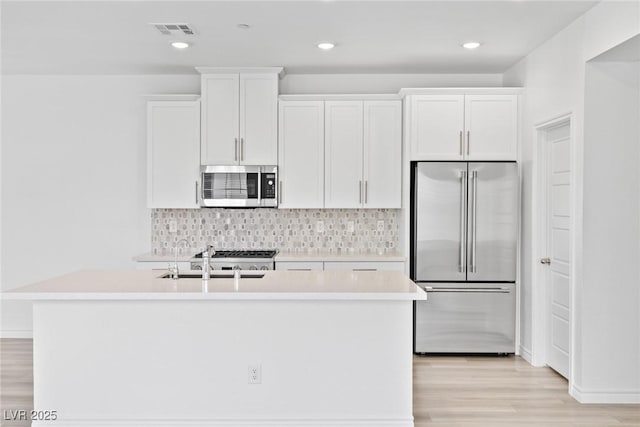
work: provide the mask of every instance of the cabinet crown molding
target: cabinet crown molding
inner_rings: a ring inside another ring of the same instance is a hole
[[[239,73],[271,73],[278,74],[280,79],[284,77],[285,72],[283,67],[194,67],[198,72],[202,74],[216,74]]]
[[[458,88],[402,88],[399,92],[400,97],[404,98],[404,97],[412,95],[519,95],[523,93],[523,88],[519,87],[474,87],[468,88],[460,87]]]

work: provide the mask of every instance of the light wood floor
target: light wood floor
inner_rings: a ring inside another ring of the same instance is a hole
[[[535,368],[519,357],[480,357],[414,356],[414,414],[416,427],[435,426],[542,426],[546,427],[591,426],[640,427],[640,405],[584,405],[577,402],[567,394],[567,381],[548,368]],[[31,409],[33,405],[32,340],[2,339],[0,343],[1,372],[0,379],[0,411],[3,415],[5,410]],[[1,421],[2,426],[27,426],[27,423]]]

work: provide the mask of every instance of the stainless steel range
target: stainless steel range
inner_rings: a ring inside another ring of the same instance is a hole
[[[210,266],[211,270],[274,270],[275,266],[275,256],[278,250],[221,250],[210,256]],[[191,264],[191,270],[202,270],[202,252],[197,254],[190,260]]]

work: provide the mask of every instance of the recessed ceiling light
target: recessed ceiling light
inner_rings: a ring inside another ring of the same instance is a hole
[[[335,46],[335,44],[330,42],[320,42],[322,43],[318,43],[317,46],[319,49],[326,50],[330,50],[334,48]]]
[[[247,30],[251,28],[249,24],[243,23],[239,23],[241,24],[237,24],[237,28],[240,29]]]
[[[185,49],[189,47],[189,44],[185,42],[181,42],[177,41],[179,42],[172,42],[171,44],[174,48],[179,49]]]
[[[478,48],[481,44],[481,43],[473,41],[469,41],[471,42],[466,42],[462,44],[462,48],[463,47],[470,50]]]

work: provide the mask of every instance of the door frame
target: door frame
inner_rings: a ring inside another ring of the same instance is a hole
[[[577,269],[576,256],[578,248],[577,243],[578,230],[576,226],[578,221],[576,217],[578,202],[577,186],[578,182],[578,167],[576,143],[576,125],[574,113],[570,112],[544,121],[534,125],[534,131],[532,197],[532,234],[531,273],[532,323],[531,330],[532,336],[531,363],[535,366],[545,366],[547,361],[548,325],[548,307],[549,283],[545,282],[546,267],[539,262],[541,258],[547,256],[548,239],[547,230],[547,160],[549,155],[546,134],[549,129],[569,124],[570,163],[571,167],[570,176],[570,228],[571,232],[570,241],[570,303],[571,307],[570,320],[569,391],[572,386],[574,375],[576,315],[576,285]]]

